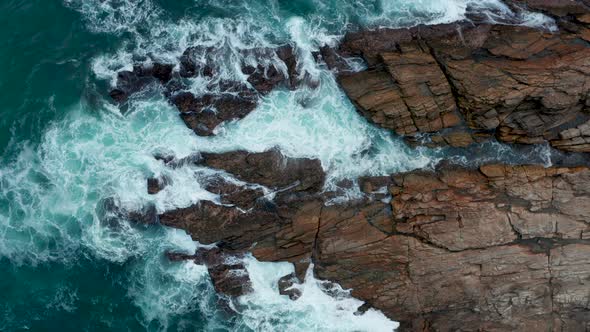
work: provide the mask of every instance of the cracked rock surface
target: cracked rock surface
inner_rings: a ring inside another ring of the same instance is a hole
[[[590,134],[588,130],[590,81],[590,11],[584,1],[514,1],[510,5],[541,11],[556,18],[558,30],[553,32],[521,26],[477,24],[470,22],[430,26],[420,26],[409,29],[382,29],[349,33],[337,51],[323,49],[324,58],[331,67],[340,72],[339,82],[361,114],[377,125],[390,129],[412,141],[416,139],[417,134],[432,133],[430,145],[466,146],[492,135],[503,142],[533,144],[548,142],[563,151],[590,152]],[[352,74],[338,57],[360,56],[368,63],[368,70]]]
[[[295,264],[297,278],[302,281],[309,263],[313,262],[315,275],[352,289],[353,295],[402,323],[402,330],[427,331],[527,330],[580,331],[587,329],[590,310],[590,169],[583,167],[572,168],[528,166],[486,165],[474,170],[445,165],[433,172],[417,171],[384,177],[362,179],[361,185],[368,194],[384,186],[393,198],[390,203],[365,199],[338,205],[325,205],[325,194],[316,189],[307,190],[294,187],[278,193],[273,201],[257,198],[250,211],[204,202],[189,208],[164,213],[159,217],[163,224],[184,229],[201,243],[216,243],[222,248],[233,252],[248,251],[262,261],[288,261]],[[251,154],[245,158],[234,158],[229,162],[215,165],[231,172],[247,171],[247,160],[261,154]],[[297,162],[314,165],[312,160]]]

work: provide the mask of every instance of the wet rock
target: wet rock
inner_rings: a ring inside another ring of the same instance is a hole
[[[182,92],[172,97],[172,103],[179,109],[181,118],[189,128],[191,128],[197,135],[204,136],[209,136],[214,134],[215,128],[222,123],[228,121],[241,119],[247,115],[256,108],[257,102],[255,98],[247,93],[243,96],[231,94],[212,95],[208,94],[198,97],[188,92]]]
[[[116,86],[110,93],[111,98],[118,102],[124,102],[131,95],[142,90],[147,86],[155,82],[166,83],[171,80],[172,76],[173,65],[167,64],[154,63],[152,66],[146,67],[139,65],[134,67],[133,71],[122,71],[117,74],[117,81]]]
[[[197,46],[198,47],[190,47],[185,50],[180,58],[180,68],[179,72],[180,76],[186,78],[200,76],[211,77],[216,73],[209,55],[213,54],[214,49],[211,47],[205,48]]]
[[[338,56],[362,56],[370,67],[365,71],[354,73],[344,73],[339,76],[340,83],[361,114],[377,125],[390,129],[413,140],[417,134],[439,132],[445,128],[453,128],[453,134],[439,139],[442,145],[465,146],[477,141],[479,133],[495,132],[498,139],[505,142],[531,144],[550,142],[557,148],[572,151],[590,151],[583,136],[573,140],[560,138],[561,133],[571,134],[570,130],[587,121],[590,65],[587,60],[590,54],[590,32],[584,23],[576,19],[570,22],[575,28],[561,28],[559,33],[550,33],[538,29],[516,26],[461,23],[394,30],[382,29],[349,33],[337,52]],[[534,2],[552,7],[553,2]],[[571,1],[576,7],[582,2]],[[562,5],[567,2],[556,1]]]
[[[316,159],[298,158],[286,158],[277,148],[260,153],[252,153],[245,151],[236,151],[218,154],[204,153],[202,155],[204,165],[218,169],[222,169],[234,175],[239,179],[244,181],[263,185],[270,188],[289,188],[290,191],[319,191],[323,186],[325,179],[325,174],[322,168],[320,161]]]
[[[245,75],[249,75],[247,80],[252,86],[255,90],[262,94],[267,94],[272,91],[275,87],[286,80],[286,78],[281,71],[274,66],[270,66],[269,69],[259,65],[257,67],[249,66],[243,66],[242,71]]]
[[[292,300],[297,300],[301,295],[301,291],[298,289],[293,287],[294,285],[299,284],[299,281],[295,274],[296,273],[291,273],[280,278],[278,282],[279,292],[282,295],[287,295]]]
[[[148,194],[153,195],[157,194],[161,191],[166,187],[167,183],[166,179],[162,178],[148,178],[147,181],[147,188]]]
[[[279,47],[276,51],[278,58],[282,60],[285,64],[287,68],[288,80],[289,80],[288,85],[289,88],[293,89],[297,86],[298,82],[298,76],[299,74],[297,68],[298,63],[297,62],[297,57],[292,46],[290,45],[286,45]]]
[[[220,177],[219,177],[209,181],[205,187],[207,191],[220,195],[221,203],[224,204],[230,204],[235,205],[245,210],[253,208],[259,198],[264,197],[263,189],[240,185],[230,182]]]
[[[172,261],[176,261],[193,260],[195,264],[207,266],[208,272],[217,293],[223,295],[231,297],[238,297],[250,293],[252,289],[251,281],[245,266],[241,259],[241,253],[229,252],[223,249],[218,248],[206,249],[200,247],[194,255],[190,255],[179,253],[167,253],[166,256]]]
[[[277,199],[274,208],[240,212],[235,208],[212,205],[200,212],[172,211],[161,216],[163,223],[185,229],[197,240],[207,243],[220,241],[224,248],[249,251],[262,261],[287,261],[296,264],[299,279],[312,259],[316,277],[339,283],[342,287],[353,289],[351,294],[399,321],[406,330],[418,330],[428,325],[443,330],[529,330],[551,325],[574,329],[585,324],[584,316],[590,312],[586,287],[575,281],[590,277],[590,265],[584,255],[590,254],[590,225],[587,221],[590,215],[590,171],[587,167],[569,168],[546,168],[535,166],[486,165],[475,171],[448,165],[433,172],[418,171],[381,178],[363,180],[368,191],[385,184],[393,198],[391,204],[376,201],[364,200],[326,206],[321,198],[295,195],[287,199]],[[284,291],[288,284],[283,278]]]
[[[149,225],[158,223],[158,212],[154,204],[148,204],[136,210],[132,210],[121,207],[115,198],[111,197],[101,201],[98,205],[97,212],[102,223],[112,227],[119,227],[121,222],[130,221],[138,224]]]
[[[154,154],[154,159],[161,161],[165,164],[168,164],[174,160],[175,158],[173,155],[161,153],[158,153]]]

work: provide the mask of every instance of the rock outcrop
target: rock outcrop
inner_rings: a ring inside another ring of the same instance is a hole
[[[590,286],[590,169],[586,167],[570,168],[544,168],[540,166],[485,165],[475,171],[447,165],[434,172],[418,171],[386,177],[364,178],[359,181],[368,198],[339,205],[325,205],[327,194],[318,193],[319,184],[286,189],[277,193],[274,201],[244,194],[253,200],[249,211],[204,201],[190,208],[167,212],[159,217],[163,224],[184,229],[201,243],[216,243],[219,247],[232,252],[249,252],[263,261],[288,261],[295,264],[296,276],[286,276],[281,283],[282,292],[295,298],[299,295],[289,286],[303,279],[309,263],[313,261],[315,276],[339,283],[357,297],[402,323],[402,330],[424,331],[531,330],[535,329],[576,331],[588,329]],[[271,162],[260,164],[258,157],[272,160],[273,153],[248,155],[242,152],[203,156],[209,166],[223,169],[248,182],[263,182],[273,170],[281,174]],[[280,185],[310,177],[309,173],[292,172],[297,177],[285,181]],[[384,192],[392,196],[391,204],[371,196]],[[255,164],[261,173],[251,173],[250,166]]]
[[[236,297],[246,294],[252,290],[251,281],[246,270],[245,266],[240,259],[239,253],[228,252],[218,248],[204,249],[200,248],[194,255],[190,255],[175,253],[167,253],[168,259],[172,261],[179,261],[192,260],[197,264],[207,266],[208,271],[215,289],[217,293],[229,297]]]
[[[172,104],[176,106],[182,119],[197,135],[204,136],[214,135],[217,127],[223,122],[242,119],[256,108],[259,97],[269,93],[275,88],[282,85],[288,88],[294,88],[301,83],[297,69],[297,59],[292,46],[287,45],[274,49],[264,49],[244,51],[242,55],[246,60],[249,55],[258,60],[258,64],[254,65],[247,63],[241,63],[241,74],[246,77],[246,81],[234,80],[225,80],[218,77],[220,70],[217,56],[213,48],[192,47],[187,49],[179,59],[179,68],[176,72],[173,65],[169,64],[154,63],[147,66],[136,65],[132,71],[122,71],[118,73],[116,86],[110,93],[111,98],[118,103],[124,103],[132,95],[142,90],[151,84],[161,84],[164,89],[164,93]],[[210,82],[208,88],[210,92],[197,95],[192,93],[186,83],[187,79],[199,77]]]
[[[372,122],[415,141],[418,134],[433,133],[430,144],[441,145],[466,146],[493,134],[503,142],[532,144],[549,142],[556,148],[568,151],[590,152],[590,137],[585,129],[590,107],[590,29],[586,4],[581,1],[520,1],[519,5],[556,15],[560,31],[554,32],[520,26],[462,23],[394,30],[386,29],[349,33],[335,55],[333,50],[323,49],[324,58],[333,69],[340,70],[339,82],[359,111]],[[347,72],[339,57],[362,56],[370,67],[366,71],[355,73]]]

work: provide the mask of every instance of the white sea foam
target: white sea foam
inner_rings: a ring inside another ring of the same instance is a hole
[[[290,300],[287,296],[279,295],[278,286],[278,279],[294,271],[292,264],[286,263],[262,263],[251,257],[247,257],[245,261],[247,270],[251,278],[253,290],[251,294],[242,296],[239,302],[244,309],[240,309],[241,319],[248,328],[257,331],[386,331],[390,332],[399,326],[378,311],[371,309],[362,315],[354,315],[363,302],[350,297],[349,292],[331,283],[315,279],[312,272],[313,267],[308,270],[305,281],[302,285],[296,286],[301,292],[301,297],[294,301]],[[331,295],[326,294],[328,288]]]

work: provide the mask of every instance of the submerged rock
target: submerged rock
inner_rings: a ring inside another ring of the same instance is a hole
[[[153,195],[157,194],[161,191],[167,186],[168,182],[165,178],[148,178],[147,181],[147,188],[148,194]]]
[[[132,71],[122,71],[117,74],[117,83],[115,88],[110,93],[111,98],[120,103],[126,101],[129,96],[140,91],[150,84],[154,83],[158,81],[163,84],[167,83],[171,80],[172,76],[173,65],[167,64],[154,63],[153,65],[147,67],[139,66],[135,66]]]
[[[253,153],[245,151],[236,151],[224,153],[202,153],[203,164],[211,168],[222,169],[234,175],[239,179],[247,182],[260,184],[272,188],[279,189],[288,187],[290,191],[319,191],[323,186],[325,179],[325,174],[322,168],[320,161],[316,159],[300,158],[287,158],[277,149],[273,149],[259,153]]]

